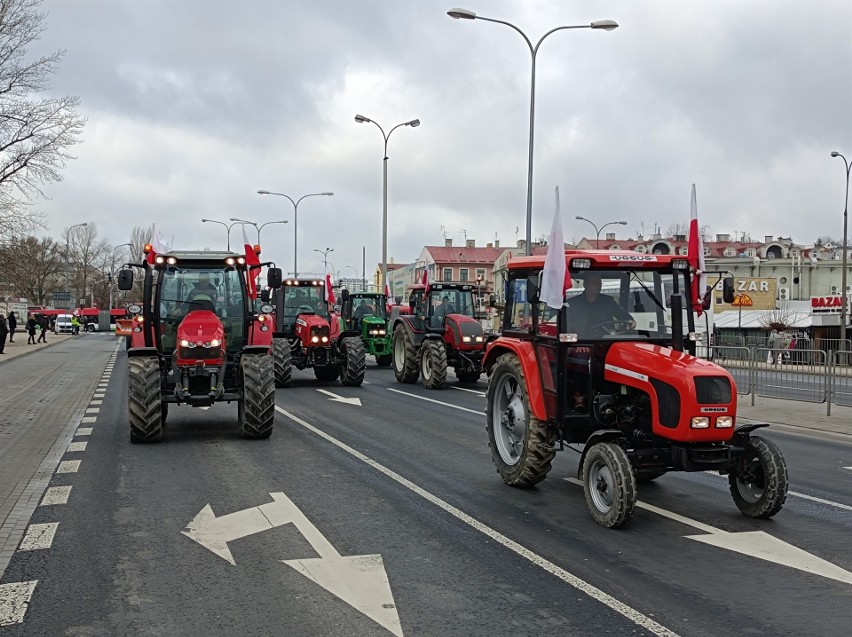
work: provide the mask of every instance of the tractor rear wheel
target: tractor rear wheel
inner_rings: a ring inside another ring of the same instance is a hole
[[[455,372],[459,383],[470,384],[478,382],[481,375],[481,371],[459,371],[457,368]]]
[[[284,388],[289,387],[292,378],[291,347],[288,338],[273,338],[273,344],[272,351],[274,368],[275,386]]]
[[[242,394],[242,409],[238,408],[240,430],[241,438],[260,439],[269,438],[272,433],[274,420],[275,392],[273,363],[272,356],[268,354],[243,354],[241,358]]]
[[[534,417],[530,408],[525,376],[520,362],[514,354],[504,354],[498,358],[490,377],[486,397],[486,427],[492,459],[501,477],[506,484],[521,487],[531,487],[545,479],[551,468],[551,462],[555,454],[556,429]]]
[[[340,370],[337,366],[331,365],[323,366],[314,367],[315,378],[322,381],[336,381],[340,374]]]
[[[746,444],[746,457],[738,469],[729,474],[730,491],[736,505],[743,514],[757,518],[768,518],[779,512],[785,501],[788,488],[788,478],[786,464],[780,451],[772,441],[758,436],[750,436]]]
[[[363,383],[366,366],[366,355],[363,341],[358,337],[350,337],[342,339],[340,346],[342,361],[340,376],[341,382],[345,386],[359,386]]]
[[[633,516],[637,495],[636,480],[626,453],[622,447],[613,442],[600,442],[592,444],[583,461],[582,478],[587,507],[596,523],[607,528],[619,528],[628,522]]]
[[[443,341],[433,338],[425,339],[421,346],[420,356],[421,366],[421,374],[424,385],[427,389],[442,389],[446,386],[447,366],[447,361],[446,348]]]
[[[379,354],[375,355],[376,365],[382,367],[386,367],[390,365],[393,359],[393,354]]]
[[[164,415],[163,404],[161,400],[160,370],[158,357],[153,356],[139,356],[128,359],[128,402],[130,429],[130,440],[134,443],[146,443],[162,440]]]
[[[409,328],[404,324],[399,324],[394,331],[393,340],[393,359],[395,376],[398,382],[403,383],[416,383],[420,372],[418,366],[417,349],[414,343],[413,336],[410,332]]]

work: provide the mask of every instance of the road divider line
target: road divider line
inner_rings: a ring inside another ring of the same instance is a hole
[[[392,388],[385,388],[389,391],[422,400],[438,404],[482,416],[484,415],[484,410],[474,410],[429,398],[406,392]]]
[[[75,436],[87,436],[92,434],[93,428],[89,427],[78,427],[78,428],[75,433]]]
[[[71,442],[67,448],[67,452],[84,452],[87,446],[87,442]]]
[[[56,471],[57,474],[74,473],[78,472],[81,461],[79,460],[71,460],[67,461],[61,461]]]
[[[788,491],[788,495],[805,499],[837,508],[843,510],[852,511],[852,506],[824,499],[795,491]],[[727,480],[727,476],[710,471],[705,471],[704,473],[718,477],[723,478]]]
[[[58,528],[59,523],[47,523],[43,524],[30,524],[18,550],[24,551],[48,549],[52,546],[53,539]]]
[[[575,575],[558,566],[507,537],[438,497],[330,435],[280,407],[276,406],[276,411],[378,471],[412,492],[445,511],[460,521],[497,542],[508,549],[571,586],[622,615],[639,626],[660,637],[678,637],[676,633]]]
[[[487,394],[486,393],[481,391],[469,389],[468,388],[458,387],[452,386],[451,389],[475,394],[483,397]]]
[[[0,627],[13,625],[22,623],[24,619],[31,598],[38,580],[8,583],[0,585]]]
[[[49,487],[46,491],[41,502],[41,506],[67,504],[72,487],[70,486],[57,486],[55,487]]]

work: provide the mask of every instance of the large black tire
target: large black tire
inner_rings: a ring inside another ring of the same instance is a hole
[[[420,374],[418,355],[417,349],[414,342],[413,336],[410,332],[409,328],[404,324],[400,324],[395,328],[393,336],[393,364],[395,376],[398,382],[411,384],[416,382]]]
[[[466,384],[472,384],[478,382],[481,376],[481,371],[459,371],[457,368],[455,372],[459,383]]]
[[[446,386],[447,368],[447,359],[446,348],[442,340],[434,338],[424,340],[421,346],[420,357],[421,362],[420,367],[424,386],[428,389],[442,389]]]
[[[363,341],[358,337],[347,337],[342,340],[340,347],[343,360],[340,373],[340,379],[342,384],[346,386],[359,386],[363,383],[366,367],[366,355]]]
[[[531,487],[545,479],[551,468],[551,462],[555,454],[556,429],[533,416],[530,407],[524,372],[518,358],[513,354],[504,354],[498,358],[490,377],[486,397],[486,427],[492,459],[500,476],[506,484],[519,487]]]
[[[275,386],[283,388],[289,387],[292,377],[292,366],[291,359],[292,353],[290,343],[287,338],[273,338],[273,345],[272,350],[275,382]]]
[[[241,370],[243,395],[242,408],[238,408],[240,431],[241,437],[252,439],[262,439],[269,438],[272,433],[274,420],[275,394],[273,362],[271,354],[244,354],[241,358]]]
[[[587,452],[583,462],[582,479],[587,507],[596,523],[607,528],[620,528],[632,519],[637,498],[636,480],[626,453],[622,447],[613,442],[597,442]]]
[[[162,439],[163,431],[163,411],[161,399],[160,370],[158,358],[154,356],[136,356],[128,359],[128,404],[130,428],[130,440],[134,443],[142,443],[155,442]]]
[[[325,366],[313,367],[316,378],[321,381],[336,381],[340,374],[340,369],[333,365],[329,365]]]
[[[743,514],[756,518],[768,518],[779,512],[785,502],[788,488],[788,475],[785,461],[780,451],[772,441],[758,436],[751,436],[746,445],[746,457],[744,463],[740,464],[737,470],[729,474],[730,491],[736,505]]]
[[[386,367],[390,365],[393,359],[393,354],[382,354],[380,355],[375,355],[376,365],[382,367]]]

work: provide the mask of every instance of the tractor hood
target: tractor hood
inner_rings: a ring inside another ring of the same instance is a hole
[[[651,396],[654,415],[653,429],[655,433],[666,435],[678,430],[683,441],[718,440],[720,433],[733,433],[733,427],[718,430],[715,425],[718,416],[734,416],[736,412],[736,388],[733,378],[727,370],[710,362],[673,349],[654,344],[631,342],[619,342],[611,345],[605,357],[604,374],[605,380],[641,389]],[[692,418],[709,418],[710,426],[706,428],[696,428],[692,426]]]
[[[196,310],[190,312],[180,323],[177,330],[178,350],[178,364],[194,364],[198,361],[218,365],[222,363],[225,347],[223,326],[219,318],[212,312],[208,310]]]
[[[484,332],[481,323],[477,320],[462,314],[447,314],[445,321],[445,328],[444,341],[461,350],[480,350],[484,349]]]
[[[295,325],[295,334],[303,346],[319,346],[324,347],[329,345],[331,336],[329,323],[324,317],[314,314],[301,314],[296,318]],[[337,322],[336,316],[332,321]]]

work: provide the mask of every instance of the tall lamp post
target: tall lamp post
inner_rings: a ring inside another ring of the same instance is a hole
[[[313,250],[323,255],[324,267],[324,274],[327,273],[327,265],[328,263],[327,258],[327,254],[335,250],[333,248],[328,247],[324,250],[316,249]]]
[[[88,225],[86,221],[82,223],[74,224],[69,227],[66,234],[66,241],[65,260],[66,264],[65,273],[65,291],[68,295],[68,299],[66,309],[70,308],[70,279],[69,275],[70,267],[70,244],[69,242],[71,230],[76,227],[84,227]],[[84,294],[85,290],[83,290]]]
[[[387,152],[388,140],[393,131],[402,126],[410,126],[413,128],[420,125],[420,119],[415,119],[395,125],[386,135],[383,128],[377,122],[357,113],[354,118],[357,123],[373,123],[380,131],[384,140],[383,171],[383,211],[382,234],[382,261],[380,289],[383,289],[387,279],[387,205],[388,200],[387,193],[387,170],[388,154]]]
[[[293,204],[294,208],[294,267],[293,276],[298,278],[297,257],[297,215],[299,203],[305,198],[315,196],[333,196],[334,192],[324,192],[307,194],[294,201],[290,196],[284,193],[274,192],[266,190],[258,190],[256,194],[265,195],[271,195],[285,197]]]
[[[282,220],[266,222],[259,225],[255,222],[250,221],[237,218],[230,218],[230,221],[234,222],[238,224],[246,225],[250,225],[254,227],[257,233],[257,244],[260,245],[260,233],[263,228],[267,225],[276,224],[286,224],[290,221],[286,220]]]
[[[227,240],[226,249],[230,252],[230,229],[239,222],[228,224],[227,223],[215,220],[203,218],[201,221],[204,222],[214,223],[225,226],[227,231]]]
[[[537,52],[541,44],[548,36],[557,31],[571,29],[589,29],[609,31],[616,29],[619,25],[613,20],[602,20],[593,22],[587,25],[559,26],[545,33],[534,46],[525,33],[515,25],[506,21],[488,18],[477,15],[475,12],[459,8],[455,8],[447,12],[449,16],[455,19],[481,20],[505,25],[513,29],[521,35],[528,46],[532,57],[529,138],[528,161],[527,206],[526,215],[526,255],[531,255],[532,192],[533,169],[534,129],[535,99],[536,65]]]
[[[599,249],[599,236],[601,231],[605,228],[610,225],[627,225],[627,221],[615,221],[604,224],[599,228],[595,223],[588,219],[584,217],[580,216],[576,216],[575,219],[580,220],[586,221],[592,225],[596,232],[596,238],[595,249]]]
[[[841,343],[842,348],[845,344],[847,333],[846,329],[848,312],[847,277],[847,254],[848,250],[847,239],[848,205],[849,192],[850,170],[852,166],[840,152],[832,151],[830,157],[841,157],[844,162],[846,170],[846,190],[843,221],[842,258],[841,297],[841,328],[840,333]]]

